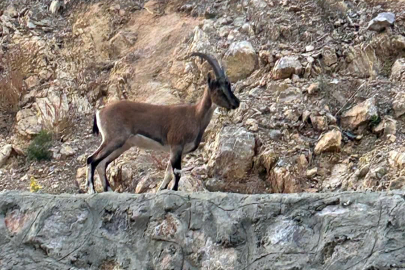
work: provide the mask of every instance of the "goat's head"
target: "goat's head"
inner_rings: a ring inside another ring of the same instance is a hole
[[[224,108],[229,109],[235,109],[239,107],[240,102],[238,98],[233,94],[229,80],[225,74],[224,70],[219,65],[217,60],[211,56],[203,53],[194,52],[190,56],[198,56],[207,61],[212,67],[214,71],[216,77],[214,80],[211,76],[209,72],[207,81],[212,101],[217,105]]]

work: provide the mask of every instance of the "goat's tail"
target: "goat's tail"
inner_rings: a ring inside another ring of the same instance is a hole
[[[99,129],[97,125],[97,123],[96,114],[94,115],[93,126],[92,133],[98,135],[99,133]]]

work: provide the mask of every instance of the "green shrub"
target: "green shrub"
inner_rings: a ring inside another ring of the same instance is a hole
[[[43,130],[33,139],[33,140],[30,144],[27,150],[27,156],[28,160],[39,160],[37,161],[46,160],[50,160],[52,156],[52,154],[49,150],[52,140],[52,134],[47,131]]]

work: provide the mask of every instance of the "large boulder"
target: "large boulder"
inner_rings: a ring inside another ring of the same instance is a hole
[[[357,128],[361,125],[366,123],[370,121],[376,121],[378,118],[378,110],[376,106],[376,101],[374,97],[372,97],[359,104],[358,104],[349,110],[343,113],[341,119],[341,125],[345,128],[347,128],[351,130],[355,130]]]
[[[340,150],[341,146],[342,136],[341,132],[338,130],[333,130],[324,134],[320,139],[316,145],[314,150],[315,154],[319,154],[323,152],[333,151],[337,151]]]
[[[296,56],[286,56],[281,58],[276,62],[272,72],[273,72],[273,78],[276,80],[290,78],[293,74],[297,74],[298,75],[302,73],[302,66],[300,62]]]
[[[361,44],[349,47],[346,52],[347,72],[349,74],[352,76],[356,76],[360,78],[376,77],[381,69],[382,65],[380,60],[376,54],[375,49],[371,46],[367,46],[365,47]]]
[[[208,49],[212,47],[207,34],[200,28],[195,26],[193,40],[190,46],[190,52],[197,52],[210,53],[210,51],[207,51]]]
[[[395,20],[395,14],[391,12],[382,12],[377,15],[377,17],[373,18],[369,23],[367,27],[368,30],[371,30],[379,32],[380,31],[394,24]]]
[[[254,134],[241,127],[227,126],[218,133],[214,145],[214,152],[211,159],[208,164],[211,174],[227,178],[233,180],[243,179],[251,168],[254,154],[255,144],[255,138]]]
[[[41,131],[42,127],[42,126],[39,121],[36,111],[31,109],[23,109],[18,112],[16,116],[16,129],[19,134],[25,137],[30,137],[37,134]]]
[[[226,53],[224,59],[226,66],[226,72],[231,82],[235,82],[239,80],[247,78],[255,69],[257,64],[258,60],[255,49],[253,47],[250,42],[246,41],[242,41],[240,42],[236,42],[231,44],[229,49]]]

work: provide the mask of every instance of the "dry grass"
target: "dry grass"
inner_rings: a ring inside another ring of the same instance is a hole
[[[39,104],[38,109],[42,116],[43,122],[42,124],[44,129],[51,131],[55,135],[53,136],[59,137],[72,131],[74,124],[69,113],[69,106],[66,99],[64,95],[61,94],[57,97],[51,98],[49,95],[47,100],[36,100]]]
[[[24,53],[20,47],[16,46],[5,54],[2,58],[0,64],[0,110],[4,112],[12,113],[17,111],[19,109],[19,105],[21,98],[26,91],[26,86],[24,81],[24,77],[19,68],[22,64]]]

